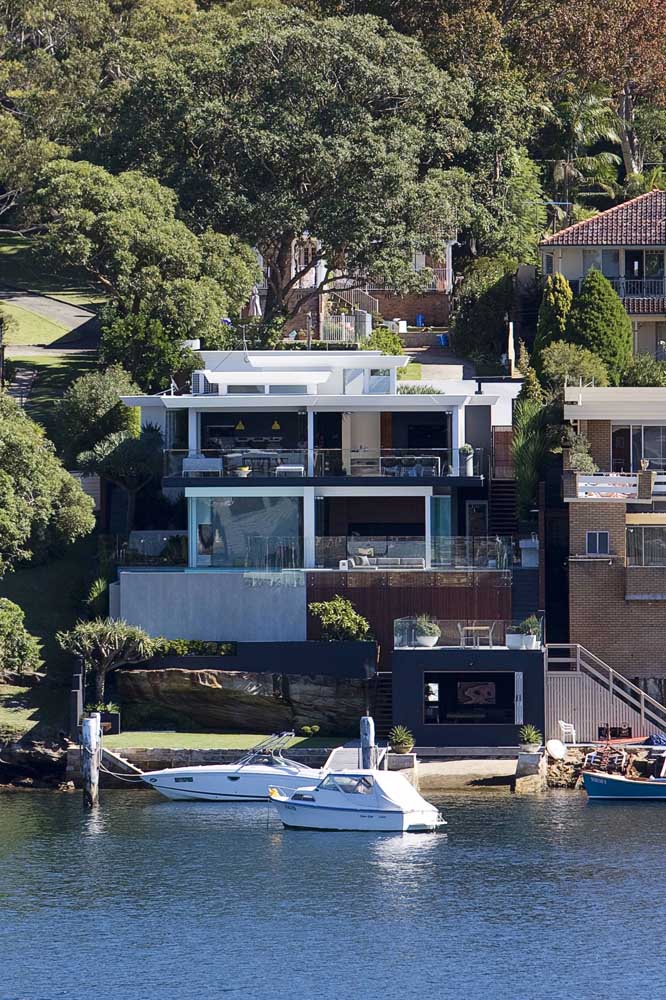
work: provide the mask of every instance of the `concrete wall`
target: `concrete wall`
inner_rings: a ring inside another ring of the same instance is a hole
[[[523,674],[523,718],[525,723],[531,723],[543,732],[545,718],[544,665],[542,652],[462,648],[438,648],[419,650],[395,650],[392,655],[393,722],[406,725],[414,734],[416,746],[514,746],[518,744],[519,725],[503,724],[460,724],[438,725],[424,723],[424,674],[431,672],[460,672],[472,673],[505,672]]]
[[[140,625],[151,634],[175,638],[227,641],[300,641],[306,639],[306,597],[305,574],[297,571],[272,574],[254,574],[246,572],[205,572],[120,570],[120,617],[132,624]]]

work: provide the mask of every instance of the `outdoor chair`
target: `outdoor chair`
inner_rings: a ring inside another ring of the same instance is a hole
[[[558,725],[562,735],[562,742],[575,744],[577,742],[576,737],[576,732],[573,724],[567,723],[561,720],[558,720]]]

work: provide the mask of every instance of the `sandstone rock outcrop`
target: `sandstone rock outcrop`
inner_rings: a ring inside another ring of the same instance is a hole
[[[162,669],[119,670],[116,674],[118,696],[124,705],[132,704],[149,705],[181,713],[203,728],[253,732],[271,732],[315,724],[320,726],[322,735],[348,732],[357,728],[359,716],[365,711],[365,682],[359,679],[339,678],[322,675],[300,675],[277,673],[258,673],[169,667]]]

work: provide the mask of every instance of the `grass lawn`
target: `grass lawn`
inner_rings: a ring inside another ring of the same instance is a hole
[[[92,282],[87,274],[74,268],[67,268],[54,272],[53,268],[35,248],[35,243],[28,238],[15,236],[1,236],[0,241],[0,285],[8,288],[29,289],[47,296],[52,296],[74,304],[93,308],[107,300],[97,285]]]
[[[82,375],[95,369],[96,363],[93,355],[64,355],[51,355],[17,356],[10,359],[17,369],[24,368],[35,370],[37,374],[25,407],[26,413],[33,419],[40,422],[48,429],[50,421],[53,417],[53,402],[60,398],[71,383]]]
[[[398,369],[398,380],[410,380],[414,381],[422,379],[422,365],[417,362],[410,362],[405,366]]]
[[[35,724],[37,712],[35,706],[31,704],[31,688],[17,687],[0,684],[0,740],[11,740],[19,738],[31,729]]]
[[[3,312],[16,321],[17,326],[9,331],[6,338],[6,345],[33,345],[48,346],[60,340],[69,332],[67,327],[51,321],[17,305],[3,301],[1,304]]]
[[[138,748],[201,749],[237,749],[242,750],[251,748],[270,734],[208,733],[163,732],[141,731],[127,731],[118,735],[105,737],[103,742],[109,749]],[[318,737],[314,738],[296,737],[290,741],[289,747],[314,748],[336,746],[345,742],[345,737]]]

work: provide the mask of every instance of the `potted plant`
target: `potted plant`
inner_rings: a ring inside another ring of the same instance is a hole
[[[416,618],[415,632],[417,645],[428,647],[435,647],[441,634],[441,629],[438,623],[427,615],[423,614]]]
[[[409,729],[402,725],[396,725],[389,732],[388,737],[391,749],[395,753],[402,754],[406,754],[412,751],[414,744],[414,739],[413,735]]]
[[[242,478],[247,478],[251,472],[251,468],[248,466],[241,466],[236,469],[237,475]]]
[[[506,643],[507,648],[517,650],[523,648],[523,641],[524,637],[519,626],[508,626],[505,631]]]
[[[474,450],[473,446],[468,443],[465,443],[460,446],[459,451],[461,474],[468,477],[473,475],[473,468]]]
[[[540,641],[542,629],[540,620],[536,615],[532,614],[520,623],[519,628],[523,640],[521,648],[534,650],[537,649]]]
[[[534,726],[530,724],[526,724],[521,727],[519,731],[520,749],[523,752],[532,753],[540,751],[543,741],[543,737],[539,730]]]

